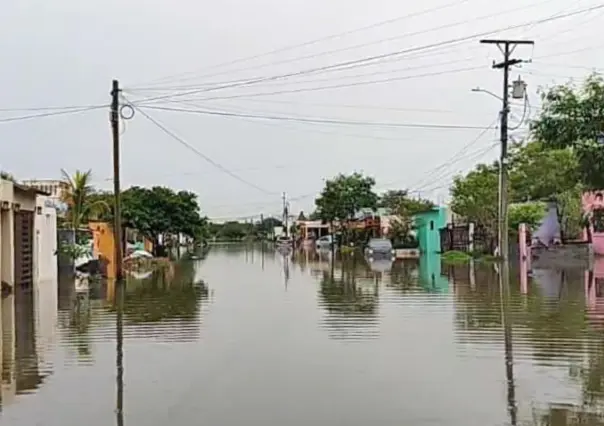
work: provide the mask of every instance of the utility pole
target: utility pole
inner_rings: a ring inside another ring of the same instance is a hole
[[[288,227],[288,215],[287,196],[285,192],[284,191],[282,196],[283,206],[283,219],[284,233],[285,237],[287,237],[289,232]]]
[[[498,245],[499,255],[507,262],[509,255],[508,228],[508,127],[509,103],[509,71],[511,66],[524,62],[523,60],[510,58],[514,50],[519,45],[534,45],[534,41],[524,40],[511,40],[489,39],[480,41],[481,44],[493,44],[497,46],[504,56],[504,60],[499,63],[494,63],[492,67],[495,69],[503,69],[503,107],[500,115],[501,123],[501,147],[500,162],[499,185],[498,229]]]
[[[119,117],[120,113],[119,108],[119,98],[120,90],[118,80],[113,80],[112,85],[111,98],[112,96],[110,119],[112,129],[113,145],[113,171],[114,193],[114,237],[115,267],[115,275],[116,283],[120,283],[123,277],[122,231],[121,212],[120,166],[120,140]]]

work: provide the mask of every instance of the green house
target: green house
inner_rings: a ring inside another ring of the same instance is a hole
[[[441,253],[440,229],[446,227],[447,223],[447,209],[444,207],[435,207],[433,209],[414,215],[414,226],[417,240],[419,245],[420,253],[425,254]]]

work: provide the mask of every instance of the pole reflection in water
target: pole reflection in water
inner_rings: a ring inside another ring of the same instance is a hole
[[[115,288],[116,318],[116,364],[117,376],[116,380],[117,388],[116,415],[116,420],[117,426],[123,426],[124,423],[123,418],[123,319],[124,297],[125,290],[124,287],[124,282],[117,282]]]
[[[261,263],[262,269],[264,272],[265,266],[265,244],[266,243],[262,242],[261,247]]]
[[[283,254],[283,263],[284,279],[285,289],[287,290],[290,277],[290,273],[289,256],[288,254]]]
[[[510,292],[509,263],[507,259],[500,265],[499,278],[501,308],[501,315],[504,333],[504,349],[505,353],[504,357],[505,361],[507,392],[507,400],[511,426],[517,426],[517,409],[515,391],[515,386],[513,368],[512,324],[510,312]]]

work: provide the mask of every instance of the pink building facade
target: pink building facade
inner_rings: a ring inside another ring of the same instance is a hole
[[[589,230],[584,230],[584,237],[587,241],[590,233],[594,255],[604,255],[604,190],[598,191],[588,192],[584,193],[582,199],[583,213],[587,216],[589,224]]]

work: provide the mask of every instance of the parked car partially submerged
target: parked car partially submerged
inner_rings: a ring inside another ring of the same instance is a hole
[[[365,254],[369,259],[370,261],[374,259],[389,259],[394,260],[395,255],[395,251],[390,240],[385,238],[372,238],[368,243],[365,249]]]
[[[325,250],[330,249],[334,241],[332,235],[326,235],[316,240],[316,250]]]

